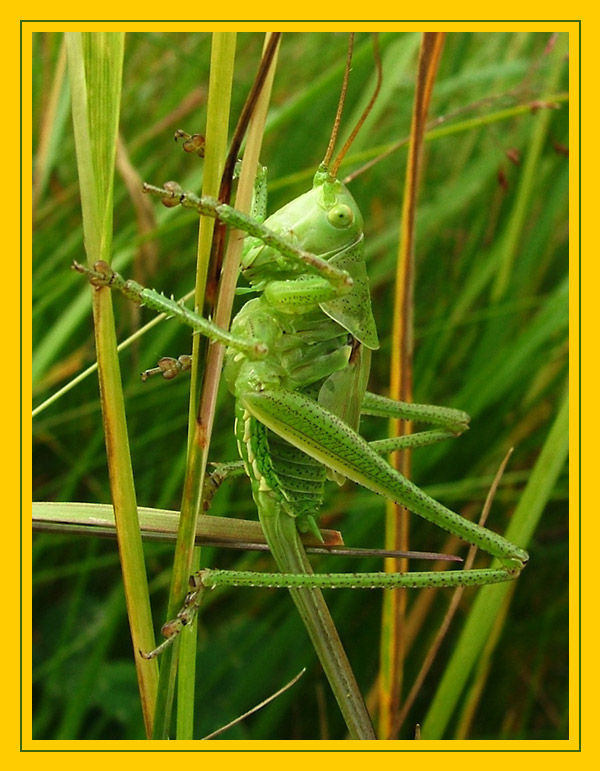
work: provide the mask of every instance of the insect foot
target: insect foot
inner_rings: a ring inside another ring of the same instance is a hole
[[[180,139],[183,139],[182,149],[188,153],[194,153],[203,159],[205,155],[205,137],[199,134],[190,134],[179,128],[175,133],[174,138],[176,142]]]
[[[72,269],[86,276],[91,284],[96,288],[100,288],[111,285],[114,274],[108,263],[102,260],[97,262],[90,268],[76,261],[73,262]]]
[[[188,371],[192,365],[192,359],[191,355],[185,354],[177,358],[165,356],[158,360],[156,367],[146,370],[141,373],[141,378],[144,383],[151,377],[155,375],[162,375],[163,379],[170,380],[174,378],[182,372]]]
[[[139,651],[141,657],[146,660],[150,660],[157,657],[168,647],[173,643],[183,628],[192,624],[196,616],[201,603],[205,587],[202,581],[202,573],[205,571],[201,571],[191,576],[189,582],[190,586],[190,590],[186,596],[182,608],[174,619],[168,621],[162,626],[161,631],[162,635],[166,638],[164,642],[151,651],[147,652]]]

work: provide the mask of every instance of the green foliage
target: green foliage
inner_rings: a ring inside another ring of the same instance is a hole
[[[414,481],[459,512],[476,518],[497,467],[510,445],[516,448],[491,510],[489,527],[504,534],[552,424],[563,394],[567,361],[567,184],[568,106],[557,96],[566,86],[566,64],[554,82],[556,51],[545,55],[546,34],[454,33],[447,37],[430,116],[449,116],[443,129],[456,129],[426,143],[417,222],[415,313],[415,400],[463,408],[472,415],[471,431],[452,443],[414,452]],[[39,534],[34,538],[34,737],[39,738],[141,738],[143,728],[115,543]],[[308,672],[294,688],[222,738],[344,738],[343,724],[287,592],[236,589],[212,592],[202,613],[199,644],[196,737],[201,737],[254,705],[308,665]],[[564,471],[551,493],[529,547],[531,563],[520,577],[493,656],[468,685],[482,694],[465,738],[560,739],[567,735],[567,486]],[[88,286],[69,270],[70,261],[83,258],[80,202],[66,82],[58,80],[58,98],[52,103],[48,73],[59,72],[61,37],[50,34],[34,38],[34,114],[37,175],[34,266],[34,392],[37,405],[94,360]],[[203,163],[172,146],[174,129],[203,132],[210,45],[208,34],[129,34],[126,43],[120,131],[126,151],[141,180],[159,184],[175,178],[186,188],[199,190]],[[284,34],[262,158],[269,169],[271,211],[305,190],[325,150],[338,96],[345,53],[345,34]],[[120,357],[139,505],[178,508],[186,455],[187,380],[139,382],[138,373],[161,357],[189,351],[188,332],[171,322],[156,327]],[[34,496],[35,500],[110,501],[96,379],[94,375],[42,412],[34,421]],[[191,213],[150,206],[157,227],[142,233],[136,204],[118,172],[114,192],[114,268],[178,298],[192,288],[198,221]],[[374,356],[370,389],[384,394],[388,384],[392,298],[405,154],[402,148],[354,181],[350,187],[363,212],[374,312],[382,344]],[[386,33],[381,37],[385,87],[350,156],[401,140],[409,131],[419,35]],[[380,594],[348,591],[328,593],[335,620],[364,694],[371,688],[377,671]],[[382,545],[384,501],[352,484],[331,486],[321,523],[341,529],[348,545]],[[374,79],[370,38],[359,36],[343,124],[348,130]],[[406,680],[409,687],[446,608],[449,591],[432,596],[428,614],[409,643]],[[238,115],[259,59],[263,35],[243,32],[239,37],[232,114]],[[163,622],[172,547],[147,543],[145,551],[157,627]],[[400,736],[409,739],[429,708],[461,628],[458,618]],[[255,517],[247,479],[239,478],[220,489],[210,512],[217,516]],[[216,460],[235,459],[231,397],[222,389],[211,456]],[[205,565],[272,570],[270,557],[203,550]],[[412,548],[443,549],[444,533],[415,518],[410,526]],[[152,317],[114,297],[120,339]],[[378,564],[326,558],[313,561],[318,570],[374,570]],[[500,292],[495,282],[508,248],[514,251],[507,284]],[[361,429],[368,439],[381,438],[381,423],[365,417]],[[461,701],[443,737],[453,738],[465,703]],[[525,105],[550,98],[559,108],[533,111]],[[425,602],[417,592],[409,597],[409,611]],[[477,591],[466,592],[461,609],[466,613]],[[515,149],[524,161],[516,166],[506,155]],[[531,152],[535,154],[533,173],[524,174]],[[42,129],[50,139],[42,152]]]

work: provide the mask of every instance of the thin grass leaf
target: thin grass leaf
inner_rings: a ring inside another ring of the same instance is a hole
[[[428,109],[446,33],[423,33],[419,58],[407,169],[405,181],[396,277],[396,294],[394,306],[393,339],[398,343],[393,346],[390,367],[390,397],[400,401],[412,402],[413,384],[413,327],[415,232],[418,187],[421,173],[421,161]],[[407,594],[402,591],[385,591],[384,596],[380,650],[381,664],[379,678],[379,717],[378,734],[381,739],[394,738],[392,733],[400,708],[400,696],[402,688],[404,659],[404,635]],[[386,548],[408,550],[409,513],[404,507],[388,503],[386,507]],[[408,479],[411,475],[411,452],[393,453],[391,462]],[[403,572],[408,568],[405,560],[386,561],[386,570],[390,572]],[[392,421],[394,435],[411,433],[411,422]]]
[[[123,33],[66,33],[74,124],[86,250],[89,264],[102,260],[110,263],[112,248],[112,191],[120,100],[124,37]],[[153,642],[152,623],[129,448],[110,289],[92,290],[100,387],[112,497],[120,549],[124,586],[146,730],[149,736],[153,720],[158,671],[157,665],[145,666],[136,653]]]
[[[190,389],[187,468],[167,613],[167,619],[173,617],[185,596],[188,578],[199,563],[199,553],[194,554],[196,522],[199,511],[206,456],[197,440],[198,425],[196,420],[198,383],[205,362],[200,355],[201,346],[206,357],[206,344],[196,335],[192,342],[193,369]],[[236,42],[236,33],[217,33],[213,35],[207,117],[207,148],[202,193],[217,197],[222,172],[229,125],[229,113]],[[166,739],[170,734],[172,701],[175,693],[175,679],[178,675],[177,737],[183,739],[193,737],[196,660],[195,626],[182,636],[182,641],[175,648],[167,650],[163,658],[162,673],[159,684],[159,699],[153,738]],[[204,298],[214,220],[204,217],[200,219],[196,269],[195,302],[197,308],[205,308]],[[178,654],[181,647],[181,657],[178,662]]]
[[[176,559],[169,606],[169,618],[175,614],[185,594],[188,577],[199,565],[199,555],[192,557],[196,520],[200,512],[203,483],[208,457],[218,386],[224,351],[221,346],[212,346],[208,350],[199,408],[196,416],[195,384],[199,369],[197,365],[192,380],[192,398],[190,404],[190,430],[188,446],[188,470],[186,474],[180,531],[176,553],[180,558]],[[256,109],[250,122],[248,143],[236,200],[237,207],[242,211],[249,211],[274,69],[267,70],[265,84],[257,98]],[[179,692],[177,730],[177,738],[192,738],[194,722],[193,715],[195,670],[195,648],[193,634],[187,634],[182,641],[183,657],[179,673]],[[242,240],[232,236],[224,264],[217,307],[214,316],[215,322],[224,328],[228,327],[237,279]],[[212,69],[216,74],[218,97],[223,98],[221,79],[227,75],[227,87],[231,87],[233,57],[235,36],[215,33],[215,52]],[[208,251],[212,227],[203,234],[202,225],[199,252],[203,267],[199,264],[197,275],[197,303],[204,294]],[[155,729],[156,738],[164,738],[168,729],[168,706],[167,702],[162,721]],[[225,133],[222,123],[218,126],[209,124],[213,132]],[[196,337],[197,343],[194,348],[194,361],[198,361],[200,342]],[[217,191],[203,189],[203,193],[215,196]],[[210,147],[213,136],[207,133],[207,143]],[[219,182],[222,162],[215,167],[220,172],[216,178]],[[212,316],[212,310],[207,314],[207,306],[204,302],[204,314]],[[171,663],[171,682],[174,669]],[[174,655],[166,658],[174,662]]]

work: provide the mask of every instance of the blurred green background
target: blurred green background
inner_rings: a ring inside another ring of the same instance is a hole
[[[446,117],[426,144],[417,218],[414,400],[460,407],[472,415],[471,431],[453,443],[415,452],[413,479],[427,491],[464,515],[477,516],[497,467],[510,446],[516,447],[492,508],[489,527],[503,533],[547,433],[564,390],[567,364],[568,283],[568,116],[566,60],[554,82],[556,52],[547,33],[452,33],[447,36],[429,117]],[[34,739],[141,739],[143,730],[115,542],[60,535],[34,535]],[[160,184],[171,178],[194,190],[200,189],[202,162],[181,152],[171,139],[176,128],[203,132],[210,50],[209,33],[127,34],[121,119],[122,161],[115,181],[114,266],[122,272],[177,298],[192,288],[198,220],[192,213],[149,204],[155,222],[143,227],[123,177]],[[305,665],[309,671],[293,689],[222,738],[344,738],[344,726],[300,622],[285,591],[239,589],[212,593],[203,610],[199,634],[197,738],[221,726],[279,688]],[[69,97],[60,34],[34,35],[34,261],[33,265],[34,407],[95,360],[87,283],[69,270],[70,261],[84,257]],[[542,517],[489,670],[479,675],[482,693],[468,727],[467,739],[562,739],[568,732],[567,479],[565,470]],[[347,42],[343,33],[286,33],[283,38],[262,157],[269,170],[269,212],[306,190],[325,151],[338,98]],[[189,351],[189,332],[170,321],[155,328],[121,357],[139,505],[178,509],[186,450],[187,380],[140,382],[139,373],[161,357]],[[110,501],[96,379],[93,375],[42,412],[34,421],[34,500],[106,502]],[[350,187],[365,217],[366,247],[375,316],[382,344],[374,356],[370,389],[383,394],[388,387],[393,288],[406,154],[403,147],[357,178]],[[409,135],[419,33],[382,32],[383,90],[342,171]],[[364,693],[372,690],[378,668],[380,593],[347,591],[328,594],[335,619]],[[341,490],[331,484],[321,523],[342,530],[347,544],[374,547],[383,545],[384,501],[348,482]],[[409,686],[440,623],[450,594],[441,592],[424,600],[412,593],[408,609],[428,603],[427,615],[412,615],[406,677]],[[342,128],[347,134],[374,87],[374,67],[370,35],[359,33]],[[257,67],[263,38],[260,33],[239,33],[232,113],[237,118]],[[439,657],[400,736],[410,739],[427,709],[474,591],[469,589]],[[163,620],[173,547],[147,543],[146,552],[157,629]],[[256,517],[247,481],[240,478],[223,486],[210,511],[215,516]],[[232,399],[223,388],[212,447],[213,460],[233,460]],[[203,564],[270,569],[269,557],[203,549]],[[411,526],[411,548],[441,550],[446,534],[414,517]],[[120,340],[152,316],[115,297]],[[313,560],[317,570],[379,570],[378,562],[326,558]],[[368,417],[361,428],[367,438],[384,437],[387,425]],[[495,284],[504,256],[515,254],[503,290]],[[531,109],[531,103],[552,98],[553,108]],[[525,176],[528,158],[535,162],[533,175]],[[446,736],[456,736],[459,712]]]

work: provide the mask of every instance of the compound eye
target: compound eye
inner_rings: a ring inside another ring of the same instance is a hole
[[[348,205],[341,204],[332,208],[327,215],[329,223],[335,227],[341,229],[349,227],[354,222],[354,214],[352,210]]]

